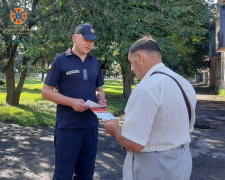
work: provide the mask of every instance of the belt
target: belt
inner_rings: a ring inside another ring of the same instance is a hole
[[[160,151],[152,151],[155,152],[164,152],[176,150],[181,149],[185,149],[190,145],[188,144],[181,144],[181,145],[177,147],[170,150]]]
[[[180,149],[184,149],[188,147],[190,145],[188,144],[181,144],[181,145],[177,147],[170,150],[162,151],[149,151],[152,152],[163,152],[176,150]],[[122,146],[121,147],[122,150],[126,150],[128,149]]]

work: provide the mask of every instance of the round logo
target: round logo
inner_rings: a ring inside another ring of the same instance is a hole
[[[95,33],[95,30],[92,28],[90,29],[91,33]]]
[[[16,15],[16,19],[21,19],[22,17],[21,13],[17,13]]]

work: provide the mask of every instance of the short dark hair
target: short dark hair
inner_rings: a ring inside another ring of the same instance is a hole
[[[161,56],[161,49],[158,43],[154,40],[152,36],[146,36],[138,40],[134,43],[131,46],[129,50],[130,53],[132,54],[138,51],[139,51],[143,50],[141,51],[154,52],[158,52]]]

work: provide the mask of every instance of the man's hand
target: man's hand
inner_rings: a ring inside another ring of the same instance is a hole
[[[110,135],[115,136],[116,132],[121,130],[121,126],[119,126],[119,120],[110,120],[108,121],[104,121],[104,125],[106,130]]]
[[[71,107],[77,112],[82,112],[88,109],[90,107],[86,105],[84,100],[82,99],[74,99],[72,102],[72,103]]]
[[[98,105],[99,104],[103,106],[107,107],[107,100],[105,99],[99,99],[98,101]]]
[[[122,127],[123,126],[119,126],[118,120],[111,120],[107,121],[104,121],[104,124],[105,128],[110,135],[115,136],[115,137],[118,142],[122,147],[124,150],[125,148],[130,150],[134,152],[140,152],[143,148],[144,150],[144,146],[141,145],[127,139],[121,135]]]

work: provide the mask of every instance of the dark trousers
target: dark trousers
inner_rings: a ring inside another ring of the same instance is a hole
[[[55,169],[54,173],[53,180],[72,180],[72,176],[74,180],[92,180],[94,172],[95,162],[97,152],[98,134],[98,126],[95,127],[75,129],[55,129],[55,135],[54,139],[55,147]],[[73,177],[73,173],[76,175]]]

